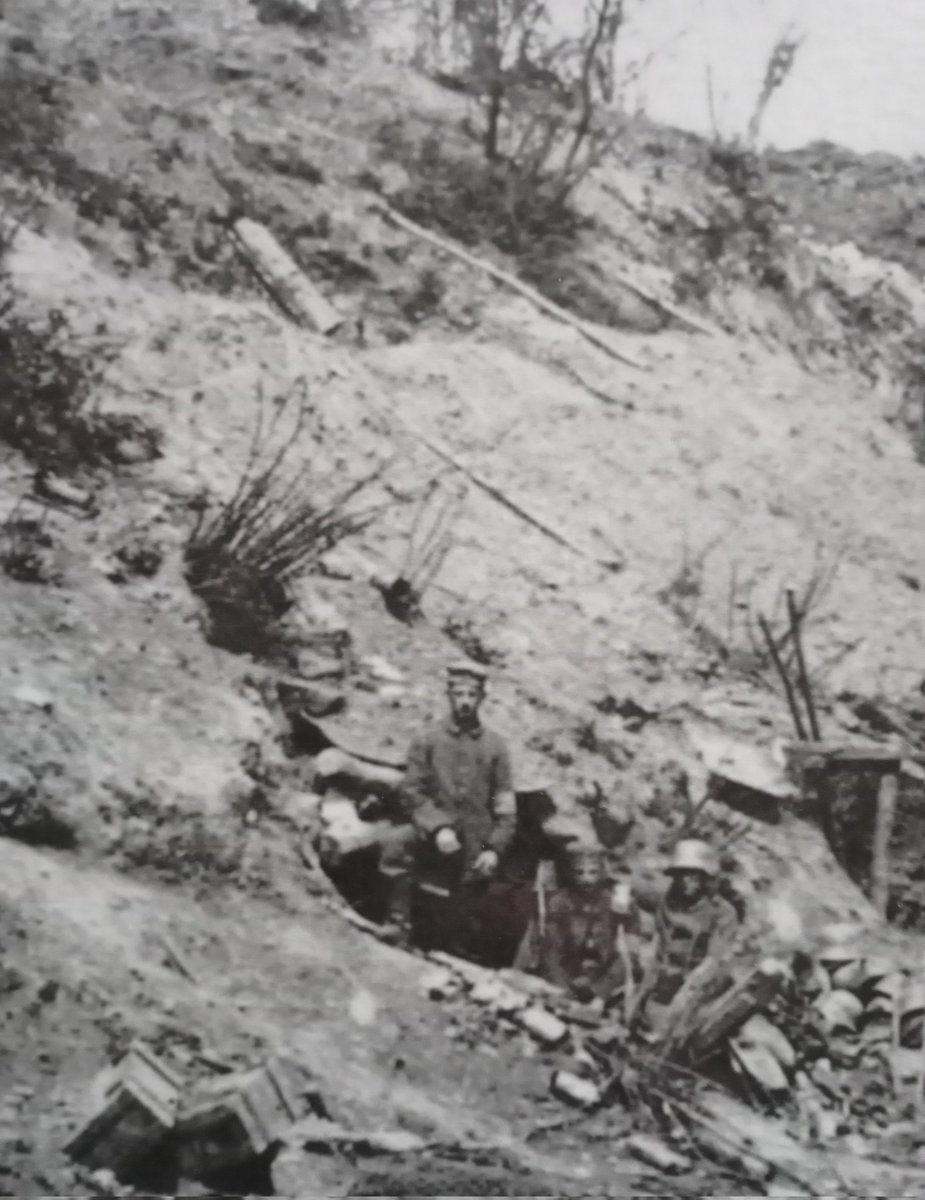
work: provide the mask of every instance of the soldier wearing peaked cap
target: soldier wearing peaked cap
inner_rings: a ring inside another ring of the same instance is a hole
[[[450,663],[446,672],[449,712],[446,718],[423,729],[412,739],[400,798],[411,823],[410,837],[389,847],[380,864],[391,890],[390,921],[402,929],[410,928],[413,883],[422,879],[437,879],[450,895],[455,928],[447,937],[459,943],[462,927],[471,928],[468,910],[479,907],[479,884],[497,877],[515,832],[516,812],[510,755],[503,739],[481,722],[481,711],[489,672],[479,664],[464,660]]]

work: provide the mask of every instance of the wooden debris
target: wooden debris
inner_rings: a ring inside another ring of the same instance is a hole
[[[65,509],[75,509],[85,516],[96,515],[96,502],[94,494],[73,484],[67,480],[61,478],[48,471],[38,470],[33,477],[33,489],[36,497],[48,504]]]
[[[642,361],[625,351],[618,349],[612,342],[587,323],[548,299],[540,293],[510,273],[469,253],[404,216],[382,201],[377,201],[375,207],[388,221],[497,280],[526,298],[536,307],[575,329],[587,340],[612,358],[640,370],[650,369]]]
[[[689,1158],[676,1152],[658,1138],[640,1133],[636,1133],[629,1136],[624,1143],[624,1148],[636,1158],[666,1174],[680,1174],[690,1169],[692,1164]]]
[[[782,987],[787,971],[786,965],[779,959],[767,958],[760,963],[757,968],[706,1008],[699,1018],[698,1024],[689,1035],[686,1049],[689,1056],[695,1060],[707,1057],[724,1041],[735,1035],[748,1019],[766,1006]]]
[[[299,1105],[279,1064],[270,1062],[254,1070],[201,1082],[184,1101],[176,1122],[179,1166],[184,1177],[196,1179],[207,1178],[219,1170],[240,1166],[265,1152],[274,1142],[278,1142],[301,1115]],[[319,1115],[326,1115],[319,1095],[311,1097]]]
[[[120,1175],[155,1150],[174,1125],[180,1097],[180,1080],[144,1046],[136,1043],[115,1067],[101,1073],[94,1082],[90,1096],[91,1115],[64,1149],[70,1157],[92,1168],[107,1168]]]
[[[258,279],[275,301],[293,320],[325,335],[335,332],[343,323],[343,318],[308,279],[267,228],[248,218],[241,218],[231,227],[235,243]]]
[[[196,977],[172,939],[166,933],[160,933],[158,938],[170,963],[184,978],[193,983],[197,982]]]
[[[821,738],[819,726],[802,644],[802,626],[804,614],[798,611],[794,588],[788,586],[786,594],[791,637],[793,642],[797,671],[797,686],[805,704],[811,738],[815,742],[819,742]]]

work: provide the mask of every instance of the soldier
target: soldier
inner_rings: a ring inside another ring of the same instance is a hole
[[[717,881],[719,872],[711,847],[699,838],[678,841],[666,873],[670,878],[669,887],[657,906],[652,919],[656,967],[647,1001],[647,1012],[656,1023],[689,975],[718,947],[726,948],[737,923],[737,916],[729,903],[718,894]]]
[[[477,951],[485,931],[479,928],[485,909],[486,882],[496,878],[515,831],[516,813],[510,757],[502,737],[482,724],[480,713],[486,690],[487,671],[480,665],[465,660],[451,665],[447,670],[448,718],[423,730],[412,741],[401,791],[402,805],[411,822],[411,829],[384,848],[380,866],[391,891],[389,922],[402,933],[415,933],[417,939],[461,952]],[[411,930],[413,890],[423,883],[431,898],[443,892],[444,905],[427,900],[428,913],[415,905],[415,931]],[[433,913],[442,908],[442,918],[435,924]]]
[[[535,919],[518,956],[516,966],[533,970],[547,980],[569,992],[581,1003],[606,1002],[614,991],[625,982],[624,964],[618,949],[618,936],[623,918],[614,903],[603,848],[592,842],[575,840],[565,848],[566,885],[554,891],[544,914]]]

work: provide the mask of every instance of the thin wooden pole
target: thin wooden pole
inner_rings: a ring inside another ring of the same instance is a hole
[[[898,789],[898,776],[892,772],[883,775],[878,789],[876,819],[872,850],[871,877],[871,899],[877,911],[882,917],[886,917],[890,891],[890,844],[895,821],[895,813]]]
[[[786,591],[787,603],[798,673],[798,686],[806,706],[811,735],[814,741],[820,741],[820,733],[813,698],[806,668],[801,635],[801,619],[796,607],[795,594],[793,587],[788,587]]]
[[[508,272],[466,251],[414,222],[383,202],[379,202],[374,206],[387,220],[488,275],[519,293],[541,310],[577,330],[583,337],[612,358],[640,370],[650,370],[647,365],[627,351],[619,349],[607,338],[598,333],[591,325],[548,299],[539,292]]]
[[[767,620],[763,615],[758,615],[758,621],[773,662],[783,685],[797,737],[801,741],[806,741],[806,732],[799,709],[792,684],[779,653]]]

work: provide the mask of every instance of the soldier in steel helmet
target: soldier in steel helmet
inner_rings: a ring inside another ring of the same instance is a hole
[[[647,1002],[647,1011],[654,1017],[668,1006],[690,974],[713,952],[726,947],[737,926],[737,914],[728,901],[719,894],[720,871],[713,851],[708,843],[700,839],[683,839],[677,843],[666,872],[669,878],[668,887],[652,914],[650,926],[657,968]]]

